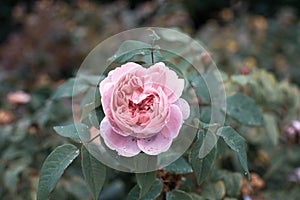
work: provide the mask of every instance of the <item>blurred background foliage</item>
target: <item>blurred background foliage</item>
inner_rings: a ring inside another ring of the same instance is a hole
[[[263,128],[237,127],[247,140],[248,144],[249,168],[252,173],[250,182],[244,180],[240,186],[240,198],[248,196],[254,199],[299,199],[300,168],[300,128],[292,120],[300,120],[300,96],[298,88],[300,84],[299,54],[300,50],[300,2],[296,0],[250,1],[224,1],[173,0],[169,1],[160,0],[152,1],[137,0],[119,1],[88,1],[84,0],[70,1],[38,1],[2,0],[0,4],[0,98],[0,199],[35,199],[38,176],[42,163],[48,154],[59,144],[70,142],[55,135],[52,126],[71,122],[71,102],[67,99],[58,102],[49,99],[58,86],[74,74],[89,51],[105,38],[131,28],[146,26],[176,27],[198,40],[209,50],[212,57],[224,74],[225,85],[228,95],[238,92],[243,92],[255,99],[263,111],[266,124]],[[66,171],[53,194],[52,199],[86,199],[89,194],[82,177],[79,160]],[[107,182],[99,199],[123,199],[135,182],[133,175],[110,170],[107,174]],[[203,188],[194,186],[193,178],[171,177],[176,179],[176,189],[181,187],[193,188],[194,192],[201,192]],[[225,156],[218,165],[229,171],[236,170],[234,160]],[[16,91],[24,91],[21,96],[16,95]]]

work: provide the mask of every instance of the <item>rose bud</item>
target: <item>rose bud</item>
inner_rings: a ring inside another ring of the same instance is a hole
[[[242,66],[240,69],[240,74],[244,75],[248,75],[250,72],[250,71],[246,66]]]
[[[206,66],[210,64],[212,62],[211,53],[206,51],[202,53],[201,54],[201,59],[202,63]]]
[[[8,93],[7,98],[8,102],[11,104],[24,104],[28,103],[31,99],[31,96],[28,94],[22,91],[16,91],[18,92],[14,92]]]

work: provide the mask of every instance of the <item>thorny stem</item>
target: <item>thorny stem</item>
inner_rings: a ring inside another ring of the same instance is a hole
[[[155,41],[159,39],[160,38],[153,29],[149,28],[148,30],[153,33],[150,34],[150,35],[152,38],[152,42],[151,47],[152,45],[151,52],[151,56],[152,64],[154,64],[154,47]]]
[[[90,143],[97,138],[100,137],[100,133],[98,134],[89,140],[87,143],[88,145]]]
[[[151,49],[151,56],[152,64],[154,64],[154,59],[153,50],[153,46]]]

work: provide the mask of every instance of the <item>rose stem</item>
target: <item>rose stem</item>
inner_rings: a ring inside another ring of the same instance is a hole
[[[151,54],[152,64],[154,64],[154,57],[153,52],[153,48],[151,48]]]
[[[198,130],[202,128],[198,127],[195,126],[184,122],[183,124],[187,126],[191,127]]]
[[[90,139],[87,143],[88,145],[90,143],[98,137],[101,135],[99,134],[97,134],[97,135]]]

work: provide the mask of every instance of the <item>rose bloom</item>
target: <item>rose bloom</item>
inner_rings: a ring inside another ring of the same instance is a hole
[[[131,157],[143,152],[149,155],[156,155],[166,151],[170,148],[173,139],[177,137],[184,120],[188,118],[190,113],[190,109],[189,105],[184,99],[180,98],[182,94],[184,86],[184,80],[179,78],[175,72],[166,67],[164,63],[160,62],[155,64],[149,68],[145,68],[138,64],[130,62],[109,72],[108,76],[100,84],[101,100],[105,116],[100,125],[100,134],[108,148],[117,151],[120,156]]]

